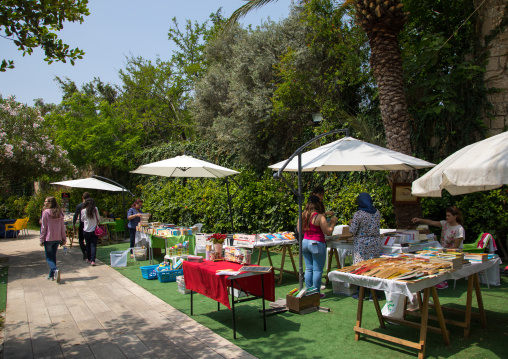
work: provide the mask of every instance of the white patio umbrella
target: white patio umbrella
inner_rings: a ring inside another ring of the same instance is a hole
[[[81,188],[101,190],[112,191],[124,191],[124,189],[120,187],[104,182],[94,178],[83,178],[85,179],[70,180],[68,181],[54,182],[50,184],[59,185],[70,187]]]
[[[226,178],[226,184],[228,199],[228,203],[230,215],[231,231],[233,234],[233,220],[232,215],[231,198],[235,196],[230,196],[229,187],[228,176],[240,173],[241,172],[236,171],[199,159],[186,155],[182,155],[176,157],[140,166],[136,170],[130,171],[133,173],[155,175],[169,177],[189,177],[212,178]],[[242,187],[237,184],[240,189]]]
[[[427,173],[412,184],[412,194],[416,196],[426,197],[441,197],[442,189],[445,189],[453,195],[463,194],[494,189],[508,183],[508,131],[467,146],[448,157]]]
[[[408,170],[417,169],[435,166],[435,164],[410,156],[356,139],[349,136],[301,154],[302,172],[323,171],[328,171],[332,172],[343,171],[390,170]],[[298,158],[294,157],[287,165],[283,170],[298,172]],[[287,160],[269,166],[269,168],[276,170],[281,169]]]
[[[136,170],[130,171],[133,173],[155,175],[169,177],[193,177],[216,178],[221,178],[235,174],[238,174],[239,172],[223,167],[214,164],[203,160],[197,159],[191,156],[183,155],[176,157],[140,166]]]
[[[322,134],[309,141],[297,150],[289,159],[270,166],[274,170],[278,170],[274,177],[283,179],[298,197],[299,203],[299,241],[300,247],[302,242],[302,183],[301,172],[328,171],[332,172],[341,171],[390,170],[410,170],[435,166],[435,164],[372,144],[350,137],[348,129],[341,129]],[[346,137],[304,153],[301,152],[310,144],[327,135],[340,132],[346,133]],[[298,194],[281,175],[281,171],[298,172]],[[299,254],[300,290],[303,286],[303,267],[302,250]]]

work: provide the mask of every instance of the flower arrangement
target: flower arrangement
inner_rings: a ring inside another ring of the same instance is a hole
[[[226,234],[214,233],[216,234],[211,235],[207,240],[214,244],[220,243],[218,244],[223,244],[225,239],[227,238]]]

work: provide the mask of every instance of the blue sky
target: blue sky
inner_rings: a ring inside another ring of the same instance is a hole
[[[74,66],[55,62],[49,66],[44,60],[43,50],[35,49],[32,55],[23,57],[21,52],[11,41],[0,38],[0,59],[14,60],[16,68],[0,73],[0,94],[5,98],[13,94],[19,102],[33,105],[33,99],[41,98],[47,103],[60,103],[62,95],[60,89],[54,80],[55,76],[72,79],[79,87],[98,76],[103,82],[118,84],[118,70],[125,68],[125,57],[133,55],[149,59],[169,59],[175,47],[167,38],[168,30],[172,24],[171,18],[176,17],[182,29],[186,19],[201,22],[207,20],[209,15],[221,6],[223,15],[227,17],[246,2],[239,0],[135,0],[89,0],[90,14],[82,24],[75,23],[67,24],[58,36],[72,48],[78,47],[86,52],[83,60],[77,60]],[[280,0],[253,12],[240,21],[244,24],[260,25],[267,17],[275,21],[288,17],[291,0]]]

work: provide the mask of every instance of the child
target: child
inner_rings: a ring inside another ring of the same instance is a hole
[[[457,207],[453,206],[446,209],[446,220],[436,221],[427,219],[413,218],[412,223],[421,223],[442,228],[441,237],[441,244],[443,248],[452,248],[461,249],[463,245],[463,241],[465,237],[465,232],[462,226],[463,221],[461,212]],[[436,289],[444,289],[448,287],[447,281],[445,281],[436,285]]]

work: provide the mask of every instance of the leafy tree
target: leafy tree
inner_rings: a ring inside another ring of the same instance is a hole
[[[0,35],[5,39],[13,41],[19,50],[23,51],[23,56],[32,54],[34,48],[41,47],[44,51],[46,56],[45,60],[50,64],[55,60],[65,62],[68,58],[73,66],[76,59],[81,59],[84,53],[80,48],[71,49],[57,37],[56,31],[63,29],[65,21],[74,22],[78,20],[81,24],[89,13],[87,6],[89,0],[40,0],[32,1],[0,0],[0,31],[4,32],[6,36]],[[4,72],[8,68],[15,68],[12,60],[3,59],[0,68],[0,72]]]
[[[170,140],[191,140],[194,136],[194,123],[189,111],[189,103],[193,94],[194,84],[203,74],[206,64],[203,54],[206,41],[213,36],[216,26],[222,19],[220,10],[210,16],[212,24],[207,21],[201,24],[187,20],[182,31],[175,17],[172,19],[173,25],[168,32],[168,39],[174,43],[178,49],[174,51],[169,62],[158,59],[154,63],[141,57],[132,57],[127,59],[127,69],[119,71],[122,82],[121,93],[119,108],[130,121],[142,123],[145,136],[142,145],[152,145]]]
[[[68,155],[72,162],[81,169],[91,169],[101,173],[106,169],[115,168],[129,170],[134,158],[133,154],[136,150],[140,142],[140,135],[142,128],[140,124],[129,122],[116,108],[116,104],[108,102],[114,100],[111,92],[113,88],[97,79],[92,82],[84,85],[82,90],[75,91],[75,85],[69,80],[64,82],[65,88],[76,92],[64,94],[64,99],[58,107],[47,117],[55,129],[57,143],[68,151]]]
[[[454,0],[438,1],[423,1],[405,0],[404,4],[408,13],[406,30],[401,33],[400,41],[402,45],[407,98],[410,111],[415,118],[411,121],[413,147],[418,155],[437,162],[447,155],[477,140],[484,133],[485,127],[482,118],[488,107],[483,79],[486,60],[486,54],[477,37],[477,20],[473,17],[465,22],[469,15],[475,13],[475,3]]]
[[[376,104],[373,98],[372,78],[368,66],[368,51],[365,34],[352,20],[347,9],[338,9],[333,1],[312,1],[304,6],[293,9],[291,16],[299,17],[299,23],[292,33],[294,38],[276,66],[279,81],[272,100],[276,114],[280,117],[279,121],[289,121],[294,126],[303,126],[309,131],[313,127],[309,124],[312,113],[320,112],[325,119],[315,131],[323,132],[346,126],[355,128],[366,137],[367,133],[360,124],[359,119],[363,112],[371,108]]]
[[[52,138],[52,129],[47,120],[42,117],[39,108],[27,106],[16,101],[12,97],[5,100],[0,97],[0,163],[2,164],[0,172],[0,184],[8,189],[12,184],[23,184],[41,177],[60,178],[75,171],[75,167],[69,162],[68,153],[59,146],[55,144]]]
[[[131,123],[138,123],[143,130],[142,145],[153,145],[170,140],[185,140],[193,134],[192,120],[185,109],[185,93],[184,88],[174,83],[172,63],[157,59],[155,63],[140,57],[127,59],[127,66],[125,70],[120,70],[120,77],[122,81],[121,95],[117,104],[119,110]]]

